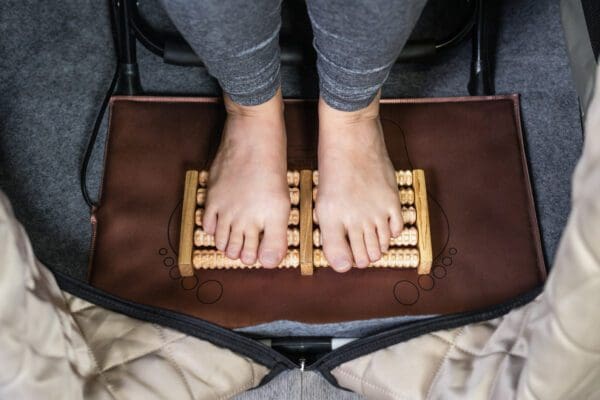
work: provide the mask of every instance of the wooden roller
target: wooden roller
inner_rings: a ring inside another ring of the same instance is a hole
[[[288,186],[298,186],[300,181],[300,173],[297,171],[287,171],[287,180]],[[204,170],[199,172],[198,183],[200,187],[207,187],[209,176],[209,172]]]
[[[413,205],[415,200],[415,196],[414,191],[412,188],[403,188],[398,191],[401,205]],[[312,200],[315,201],[317,200],[318,190],[317,186],[312,189]]]
[[[418,230],[414,227],[408,227],[403,229],[398,237],[390,239],[390,246],[403,247],[416,246],[418,242]],[[320,247],[322,246],[320,230],[319,228],[313,230],[313,245],[316,247]]]
[[[290,213],[288,221],[288,225],[293,226],[297,226],[299,223],[300,216],[299,211],[297,208],[291,208]],[[195,213],[195,218],[194,218],[196,227],[197,226],[202,227],[202,220],[204,212],[204,208],[196,208]]]
[[[194,246],[199,247],[215,247],[215,240],[214,235],[210,235],[200,228],[194,229]],[[288,247],[295,247],[299,246],[300,242],[300,232],[298,228],[287,229],[287,239]]]
[[[290,213],[288,221],[288,225],[293,226],[297,226],[299,223],[300,217],[299,210],[296,208],[291,208]],[[197,226],[202,227],[202,220],[204,212],[204,208],[196,208],[195,213],[195,218],[194,218],[196,227]]]
[[[193,261],[193,267],[196,269],[231,269],[254,268],[263,268],[259,261],[251,265],[246,265],[240,259],[234,260],[227,257],[223,252],[216,250],[194,250],[192,259]],[[300,261],[299,250],[289,250],[283,260],[277,268],[298,268]]]
[[[409,227],[403,229],[398,237],[390,239],[390,246],[416,246],[418,242],[418,230],[414,227]]]
[[[403,222],[406,225],[411,225],[415,224],[417,219],[416,216],[416,211],[414,207],[412,206],[404,206],[401,210],[401,214]],[[313,209],[313,223],[318,225],[318,220],[316,212],[316,209]]]
[[[196,204],[201,207],[203,207],[205,203],[206,198],[207,190],[206,188],[201,187],[196,190]],[[295,187],[290,187],[289,191],[290,197],[290,201],[292,205],[298,205],[300,200],[300,192],[299,188]]]
[[[412,186],[413,179],[412,176],[412,172],[409,170],[401,170],[395,171],[396,181],[398,186]],[[318,187],[319,177],[319,173],[316,169],[313,173],[313,184]]]
[[[417,268],[419,264],[419,253],[417,249],[392,249],[382,256],[382,258],[376,262],[369,265],[369,267],[408,268]],[[313,256],[313,263],[314,267],[328,267],[329,264],[324,255],[323,251],[315,248]]]

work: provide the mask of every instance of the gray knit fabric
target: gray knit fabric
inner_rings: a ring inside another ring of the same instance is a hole
[[[366,107],[373,99],[385,81],[404,44],[408,38],[427,0],[308,0],[307,4],[313,30],[321,97],[334,108],[347,111],[357,110]],[[280,53],[278,45],[279,31],[281,24],[281,0],[257,0],[250,2],[243,0],[208,0],[197,2],[182,0],[162,0],[172,20],[227,94],[236,102],[243,105],[255,105],[265,102],[273,96],[280,85]]]

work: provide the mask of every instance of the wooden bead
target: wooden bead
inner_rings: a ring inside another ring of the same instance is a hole
[[[412,172],[409,170],[398,170],[400,171],[396,171],[396,179],[398,186],[412,186],[413,179],[412,176]]]
[[[390,243],[391,246],[416,246],[418,241],[418,231],[414,226],[409,228],[404,228],[401,232],[399,236],[395,238],[391,238]]]
[[[195,250],[193,253],[193,265],[195,269],[232,269],[255,268],[262,268],[262,265],[258,262],[251,265],[246,265],[240,260],[233,260],[227,257],[223,252],[216,250]],[[299,250],[290,250],[277,268],[297,268],[299,265]]]
[[[316,171],[313,171],[313,184],[316,186],[318,186],[319,178],[319,174],[318,170],[314,170]]]
[[[317,215],[316,210],[317,209],[313,208],[312,213],[313,220],[313,224],[317,224],[318,226],[318,219]]]
[[[289,247],[295,247],[299,246],[300,242],[300,233],[299,229],[288,229],[287,232],[287,242]]]
[[[322,245],[321,240],[320,229],[314,229],[313,232],[313,246],[316,247],[321,247]]]
[[[300,175],[299,171],[288,171],[287,174],[287,180],[288,186],[296,187],[299,185],[300,181]]]
[[[400,189],[399,192],[400,203],[403,205],[410,205],[414,204],[415,198],[414,191],[411,187],[406,189]]]
[[[314,267],[327,267],[329,266],[328,262],[325,257],[323,251],[319,249],[315,249],[314,251],[313,258],[313,263]]]
[[[419,254],[417,249],[393,249],[384,254],[381,259],[376,262],[369,265],[370,268],[417,268],[419,264]],[[322,250],[317,249],[314,250],[313,261],[315,267],[328,267],[329,263],[326,259]]]
[[[199,188],[197,189],[196,198],[196,204],[199,206],[204,206],[206,198],[206,192],[207,192],[206,188]]]
[[[299,188],[290,188],[289,192],[290,194],[290,201],[292,205],[298,205],[300,200],[300,192]]]
[[[292,208],[290,211],[289,219],[288,220],[288,225],[295,226],[296,226],[299,224],[300,220],[300,213],[298,208]]]
[[[202,220],[204,212],[204,209],[202,208],[196,208],[195,213],[195,218],[194,218],[196,227],[197,226],[202,227]]]
[[[208,183],[209,176],[209,172],[205,170],[199,172],[198,182],[200,187],[206,187]]]
[[[416,220],[416,212],[415,208],[411,206],[412,207],[402,207],[401,212],[402,218],[405,225],[411,225],[415,224]]]
[[[215,241],[214,236],[207,233],[198,227],[194,232],[194,246],[199,247],[214,247],[215,245]]]
[[[312,190],[312,198],[313,202],[316,202],[318,190],[315,186]]]

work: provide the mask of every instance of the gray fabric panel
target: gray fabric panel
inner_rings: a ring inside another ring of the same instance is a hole
[[[328,336],[346,338],[355,338],[367,336],[377,331],[381,331],[391,327],[421,319],[432,317],[434,315],[425,315],[421,316],[409,316],[367,320],[361,320],[339,323],[317,324],[308,324],[285,320],[262,324],[246,328],[239,329],[236,331],[264,337],[306,336],[318,336],[327,333]]]
[[[571,62],[571,66],[574,83],[580,99],[582,113],[584,115],[590,103],[594,88],[597,64],[593,51],[582,5],[581,0],[561,0],[561,14],[566,40],[567,47]]]
[[[324,379],[320,374],[313,372],[303,372],[296,370],[283,373],[270,382],[266,385],[239,395],[234,398],[236,400],[279,400],[283,399],[290,400],[362,400],[366,398],[355,393],[337,389]]]

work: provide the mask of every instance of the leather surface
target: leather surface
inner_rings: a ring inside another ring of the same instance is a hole
[[[221,103],[212,99],[137,97],[117,97],[112,100],[101,204],[92,217],[94,236],[89,278],[92,285],[126,299],[191,315],[231,328],[283,319],[319,323],[408,315],[444,314],[474,310],[506,301],[541,284],[546,275],[521,134],[518,98],[508,96],[382,101],[381,116],[389,152],[396,169],[422,168],[426,172],[435,263],[430,275],[418,276],[415,269],[355,269],[341,275],[330,269],[316,269],[313,277],[301,277],[298,270],[199,270],[194,277],[181,279],[176,264],[180,213],[185,170],[208,168],[224,118]],[[289,100],[286,104],[289,169],[316,168],[317,105],[311,101]]]

